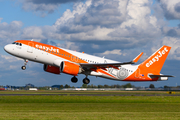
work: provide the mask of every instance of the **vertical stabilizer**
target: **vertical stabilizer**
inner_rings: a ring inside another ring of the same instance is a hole
[[[148,71],[154,72],[152,73],[155,74],[159,74],[167,57],[170,51],[171,47],[167,46],[162,46],[161,48],[154,53],[147,59],[142,63],[141,63],[139,67],[144,68]]]

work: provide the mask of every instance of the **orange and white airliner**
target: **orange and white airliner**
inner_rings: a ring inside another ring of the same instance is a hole
[[[116,61],[87,54],[83,52],[82,53],[53,46],[33,41],[34,40],[18,40],[10,44],[6,45],[4,48],[5,51],[14,56],[24,59],[24,64],[21,69],[25,70],[26,69],[26,65],[28,61],[32,61],[44,64],[44,71],[56,74],[65,73],[73,76],[71,80],[74,84],[75,83],[79,80],[75,77],[79,74],[83,74],[86,76],[83,80],[83,84],[87,84],[91,81],[87,78],[89,76],[88,75],[106,78],[119,81],[161,81],[168,80],[168,77],[172,77],[174,76],[160,74],[160,72],[165,61],[170,51],[171,47],[167,46],[163,46],[158,50],[142,63],[138,65],[131,65],[137,62],[142,55],[144,53],[140,53],[135,59],[130,62],[125,62],[123,63]]]

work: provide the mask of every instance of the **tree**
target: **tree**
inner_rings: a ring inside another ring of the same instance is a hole
[[[98,85],[98,88],[103,88],[103,86],[102,85]]]
[[[110,88],[109,85],[105,84],[104,87],[105,88]]]
[[[62,85],[60,85],[60,89],[63,89],[65,87]]]
[[[169,87],[165,85],[164,87],[165,89],[169,88]]]
[[[123,84],[123,88],[132,88],[136,86],[132,85],[130,84],[132,83],[128,83],[124,85]]]
[[[152,84],[150,84],[149,88],[154,88],[156,87]]]
[[[87,84],[83,84],[82,87],[83,88],[87,88]]]
[[[117,88],[122,88],[122,86],[118,84],[117,83]]]
[[[66,84],[64,87],[66,88],[70,88],[70,86]]]

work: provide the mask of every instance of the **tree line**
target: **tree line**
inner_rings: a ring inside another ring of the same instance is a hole
[[[91,84],[91,85],[84,84],[79,88],[134,88],[135,86],[130,83],[128,83],[124,85],[118,85],[120,84],[114,85],[106,85],[108,84],[102,85],[95,85]],[[53,88],[63,89],[64,88],[76,88],[73,86],[71,86],[67,84],[66,85],[62,86],[64,85],[56,85],[50,86]]]

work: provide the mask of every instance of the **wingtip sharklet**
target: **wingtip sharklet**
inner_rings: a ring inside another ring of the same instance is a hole
[[[134,64],[134,63],[138,62],[138,61],[141,57],[143,54],[143,52],[141,52],[137,57],[133,59],[132,63]]]

